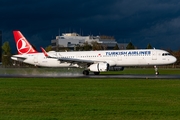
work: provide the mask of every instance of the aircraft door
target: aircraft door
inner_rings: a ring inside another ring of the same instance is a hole
[[[156,51],[152,51],[152,60],[157,60],[157,52]]]
[[[38,56],[36,54],[34,57],[34,62],[36,66],[38,63]]]
[[[80,54],[76,54],[76,57],[77,59],[80,58],[81,55]]]
[[[122,61],[122,57],[123,56],[119,55],[118,54],[117,61]]]

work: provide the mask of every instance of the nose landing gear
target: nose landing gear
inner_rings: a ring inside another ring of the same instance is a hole
[[[156,76],[157,75],[159,75],[158,69],[157,66],[154,66]]]

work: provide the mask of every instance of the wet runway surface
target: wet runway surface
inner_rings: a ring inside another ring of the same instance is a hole
[[[122,79],[120,78],[124,79],[122,78],[135,79],[180,79],[180,75],[133,75],[135,74],[131,75],[95,75],[91,74],[87,76],[79,74],[69,74],[63,75],[65,74],[60,75],[62,74],[54,75],[29,75],[31,74],[27,75],[29,74],[24,75],[16,74],[18,75],[14,74],[0,74],[0,77],[3,78],[117,78]]]
[[[83,69],[65,69],[45,68],[41,69],[29,68],[0,68],[0,77],[3,78],[111,78],[124,79],[122,78],[131,79],[180,79],[180,74],[168,74],[170,75],[164,74],[157,75],[151,74],[138,74],[138,71],[136,75],[136,73],[130,74],[132,73],[126,74],[127,73],[121,74],[106,74],[94,75],[91,71],[90,75],[86,75],[88,76],[82,74]],[[136,68],[135,70],[137,70]]]

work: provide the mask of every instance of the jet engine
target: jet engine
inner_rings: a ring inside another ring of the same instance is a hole
[[[95,72],[104,72],[109,70],[109,64],[107,63],[96,63],[89,66],[90,71]]]

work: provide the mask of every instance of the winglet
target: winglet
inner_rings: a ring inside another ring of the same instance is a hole
[[[49,56],[45,50],[43,49],[45,48],[40,47],[42,51],[46,57],[50,57]]]

